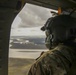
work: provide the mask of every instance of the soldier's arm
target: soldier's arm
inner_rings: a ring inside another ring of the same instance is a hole
[[[48,52],[46,53],[44,53],[32,66],[28,74],[29,75],[62,75],[66,74],[66,70],[64,64],[62,62],[61,58],[60,58],[56,55],[52,53],[51,54]]]

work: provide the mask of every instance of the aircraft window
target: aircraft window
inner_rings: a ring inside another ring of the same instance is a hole
[[[9,64],[8,75],[27,75],[26,72],[27,74],[29,67],[30,69],[30,64],[32,64],[37,57],[38,59],[38,57],[41,53],[43,51],[47,51],[47,48],[45,46],[45,33],[40,30],[40,29],[44,24],[49,17],[51,17],[51,12],[50,14],[51,9],[49,9],[33,5],[29,4],[26,4],[19,14],[17,16],[12,24],[11,31],[10,41],[9,46]]]

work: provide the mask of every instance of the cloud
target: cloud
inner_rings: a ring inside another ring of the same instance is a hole
[[[50,9],[48,9],[41,7],[33,5],[27,4],[26,4],[22,11],[19,13],[19,17],[21,18],[21,21],[18,27],[24,27],[22,28],[26,27],[39,26],[44,25],[44,24],[49,17],[51,16],[50,11]]]
[[[11,32],[11,36],[45,36],[45,32],[44,32],[40,30],[41,26],[37,27],[33,27],[27,28],[20,28],[12,29]]]
[[[21,18],[17,15],[14,20],[12,24],[12,28],[11,26],[12,29],[17,28],[18,28],[18,26],[21,22]]]

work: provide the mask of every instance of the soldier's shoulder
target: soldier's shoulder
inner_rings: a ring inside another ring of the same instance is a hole
[[[62,45],[61,45],[57,46],[57,47],[53,49],[43,53],[38,59],[37,61],[43,61],[48,60],[46,61],[51,60],[55,60],[56,61],[57,57],[59,59],[60,58],[64,59],[65,58],[69,60],[70,61],[72,61],[73,55],[73,54],[70,49],[71,48],[67,48],[69,47]]]

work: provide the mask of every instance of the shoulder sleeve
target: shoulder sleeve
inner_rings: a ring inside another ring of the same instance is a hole
[[[43,54],[32,66],[28,74],[29,75],[62,75],[66,74],[66,71],[64,65],[59,57],[52,52],[48,51],[48,52]]]

